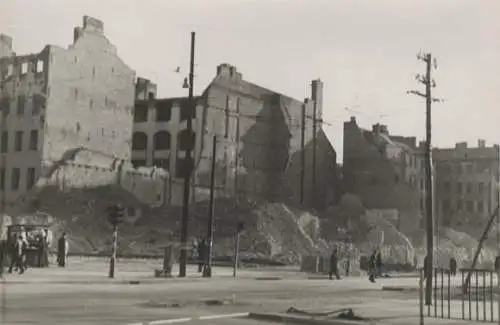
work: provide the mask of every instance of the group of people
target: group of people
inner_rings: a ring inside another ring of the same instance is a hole
[[[38,263],[37,267],[48,267],[50,263],[49,262],[50,248],[52,243],[52,236],[50,231],[47,227],[39,231],[27,233],[24,227],[20,227],[18,233],[10,237],[8,241],[4,243],[0,251],[0,276],[3,272],[4,260],[8,255],[10,261],[8,269],[8,273],[17,272],[18,274],[22,274],[28,269],[28,253],[30,250],[37,253],[36,259]],[[57,263],[59,267],[65,267],[67,262],[67,257],[69,245],[65,233],[62,233],[58,241],[57,250]]]
[[[368,270],[368,277],[370,282],[375,283],[375,279],[382,276],[383,267],[382,260],[382,253],[378,250],[374,250],[370,257],[369,261]],[[338,248],[334,248],[330,256],[329,279],[333,280],[334,275],[337,280],[341,279],[338,265],[339,259],[339,255]],[[346,276],[349,276],[350,270],[350,257],[348,253],[345,263],[345,270]]]

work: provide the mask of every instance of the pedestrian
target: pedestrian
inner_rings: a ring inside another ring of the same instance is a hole
[[[334,248],[330,257],[329,278],[331,280],[333,280],[333,275],[335,275],[336,279],[339,280],[341,279],[339,274],[338,267],[338,252],[337,248]]]
[[[64,231],[58,241],[58,247],[57,258],[58,266],[61,267],[66,267],[67,258],[69,249],[69,245],[66,237],[66,233]]]
[[[345,267],[346,276],[348,277],[350,273],[350,264],[351,256],[349,251],[348,251],[346,256]]]
[[[452,256],[450,260],[450,273],[453,277],[454,276],[456,275],[457,267],[457,263],[456,259]]]
[[[383,267],[382,261],[382,257],[381,252],[379,249],[376,255],[376,277],[382,277],[382,265]]]
[[[26,251],[26,243],[23,239],[22,235],[19,235],[13,244],[13,248],[10,266],[8,272],[11,273],[14,266],[19,273],[19,274],[23,274],[25,271],[24,263],[24,259]]]
[[[378,251],[374,250],[370,257],[369,262],[368,269],[369,277],[369,281],[373,283],[375,283],[376,272],[376,260],[377,252]]]
[[[197,251],[198,255],[198,273],[204,272],[203,271],[203,270],[205,263],[207,246],[205,238],[202,238],[198,243]]]

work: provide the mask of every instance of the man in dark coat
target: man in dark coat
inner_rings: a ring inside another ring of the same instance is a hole
[[[455,258],[453,257],[451,257],[450,262],[450,273],[453,277],[454,276],[456,275],[457,267],[457,262]]]
[[[57,262],[59,267],[65,267],[66,265],[67,256],[68,252],[68,243],[66,237],[66,233],[63,233],[59,239],[58,242]]]
[[[206,258],[207,244],[205,238],[202,238],[199,242],[197,247],[198,259],[198,271],[199,273],[203,272],[203,269],[205,265]]]
[[[378,251],[376,255],[376,277],[382,277],[382,256],[380,251]]]
[[[339,280],[341,279],[339,274],[338,265],[338,253],[337,248],[334,248],[330,257],[329,274],[329,279],[332,280],[333,280],[333,275],[335,275],[336,279]]]
[[[368,268],[369,277],[369,281],[373,283],[375,283],[376,272],[376,260],[377,252],[375,249],[370,257]]]

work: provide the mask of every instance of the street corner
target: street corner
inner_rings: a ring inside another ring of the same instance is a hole
[[[340,319],[320,317],[314,317],[303,315],[295,315],[287,313],[249,313],[248,318],[258,321],[263,321],[279,323],[296,324],[323,325],[364,325],[375,324],[374,322],[366,321],[357,321]]]

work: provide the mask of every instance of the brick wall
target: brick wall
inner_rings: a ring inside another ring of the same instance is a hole
[[[50,45],[49,52],[46,125],[43,152],[44,160],[58,160],[66,150],[81,146],[94,150],[99,150],[123,159],[130,159],[130,141],[132,133],[132,112],[135,88],[134,82],[135,74],[119,57],[116,49],[104,35],[101,21],[85,16],[83,27],[76,27],[74,43],[67,49]]]

